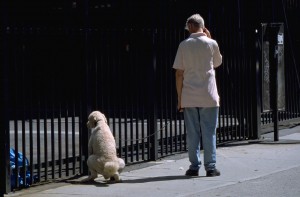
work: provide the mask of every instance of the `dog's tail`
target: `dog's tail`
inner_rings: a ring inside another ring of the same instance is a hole
[[[106,174],[110,176],[111,176],[118,172],[119,166],[119,162],[111,161],[110,162],[106,162],[104,166],[105,175]]]
[[[125,166],[125,163],[123,159],[122,158],[118,158],[119,164],[119,170],[118,168],[119,175],[121,173]]]

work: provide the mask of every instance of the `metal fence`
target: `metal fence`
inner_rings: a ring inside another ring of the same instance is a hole
[[[172,66],[179,42],[188,36],[183,28],[186,17],[198,11],[206,20],[206,25],[219,44],[224,59],[222,66],[216,70],[217,80],[221,101],[216,143],[221,144],[239,140],[256,139],[264,132],[261,128],[271,126],[275,120],[272,110],[262,111],[262,56],[261,23],[283,22],[285,29],[285,108],[279,112],[279,121],[285,121],[300,117],[299,95],[299,57],[295,53],[300,47],[297,26],[300,6],[298,2],[290,0],[256,1],[213,1],[197,2],[193,5],[186,5],[186,1],[138,1],[132,0],[124,2],[110,1],[69,1],[63,2],[58,1],[42,2],[2,1],[1,50],[2,57],[1,64],[1,149],[0,153],[1,163],[0,173],[4,180],[1,184],[1,194],[16,189],[26,187],[26,182],[36,184],[87,173],[86,161],[88,156],[87,146],[89,134],[86,127],[87,115],[94,110],[100,110],[107,116],[110,127],[116,139],[118,155],[129,164],[152,160],[187,150],[183,115],[176,110],[177,101],[174,72]],[[20,164],[15,157],[16,166],[11,169],[9,152],[10,148],[24,155]],[[19,175],[15,179],[11,179],[12,175]],[[31,174],[26,180],[26,172]]]

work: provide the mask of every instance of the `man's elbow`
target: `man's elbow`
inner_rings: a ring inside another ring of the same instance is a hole
[[[183,76],[183,71],[181,70],[176,70],[175,76],[177,77],[175,78],[182,78]]]
[[[215,61],[214,62],[214,67],[217,67],[221,65],[222,63],[222,56]]]

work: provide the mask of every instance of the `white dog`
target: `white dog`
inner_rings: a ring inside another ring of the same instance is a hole
[[[93,181],[100,173],[106,179],[110,179],[118,182],[121,180],[119,175],[124,168],[125,167],[125,163],[123,159],[117,157],[116,150],[116,145],[115,140],[111,131],[107,123],[107,119],[106,119],[105,115],[98,111],[95,111],[90,114],[88,118],[87,127],[92,130],[91,136],[90,136],[88,145],[89,157],[87,161],[88,168],[91,173],[90,176],[80,182]]]

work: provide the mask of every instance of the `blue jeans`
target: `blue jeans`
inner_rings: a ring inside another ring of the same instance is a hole
[[[216,130],[218,122],[218,117],[219,107],[213,107],[205,108],[196,107],[192,108],[184,108],[184,118],[185,124],[187,131],[187,141],[189,160],[191,163],[189,169],[194,170],[199,170],[201,163],[200,152],[200,148],[201,136],[202,138],[203,147],[204,153],[204,166],[206,171],[215,169],[216,161]]]

